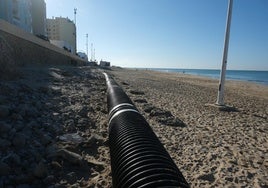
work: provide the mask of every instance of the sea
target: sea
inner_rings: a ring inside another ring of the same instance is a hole
[[[226,73],[226,80],[231,80],[246,81],[255,83],[268,86],[268,71],[245,70],[244,70],[227,70]],[[159,68],[149,68],[146,70],[151,70],[163,72],[178,73],[182,73],[186,74],[202,76],[211,78],[215,79],[219,79],[220,77],[220,70],[208,69],[179,69]]]

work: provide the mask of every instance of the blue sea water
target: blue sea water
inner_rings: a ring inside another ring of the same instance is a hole
[[[264,71],[246,70],[227,70],[226,75],[226,79],[229,80],[234,80],[247,81],[256,83],[268,86],[268,71]],[[152,68],[149,70],[154,70],[156,71],[176,73],[176,72],[181,73],[195,75],[208,77],[216,79],[219,79],[220,75],[220,70],[204,69],[174,69],[156,68]]]

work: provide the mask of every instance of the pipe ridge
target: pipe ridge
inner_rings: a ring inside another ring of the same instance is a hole
[[[110,119],[108,124],[110,124],[113,119],[122,113],[127,112],[134,112],[140,114],[137,110],[131,109],[123,109],[118,111],[114,114],[113,115]]]
[[[108,125],[109,127],[109,142],[111,162],[112,178],[113,188],[125,187],[129,188],[144,187],[190,187],[178,168],[148,123],[131,100],[123,90],[116,82],[115,80],[106,73],[103,73],[105,77],[108,89],[107,90],[107,103],[109,115]]]
[[[125,106],[133,107],[134,109],[134,105],[133,105],[129,103],[123,103],[119,104],[115,106],[110,110],[109,115],[113,113],[116,109],[120,107]]]

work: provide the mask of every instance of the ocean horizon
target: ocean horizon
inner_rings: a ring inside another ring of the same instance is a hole
[[[227,70],[226,73],[226,80],[231,80],[244,81],[251,82],[259,84],[268,86],[268,71],[252,70]],[[142,69],[149,70],[172,73],[180,73],[192,75],[202,76],[215,79],[219,79],[220,77],[220,70],[218,69],[186,69],[166,68],[140,68]]]

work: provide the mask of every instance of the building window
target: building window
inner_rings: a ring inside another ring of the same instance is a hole
[[[12,9],[12,13],[14,18],[19,20],[19,16],[18,11],[19,7],[18,9],[18,1],[17,0],[13,0],[12,2],[13,4]]]

